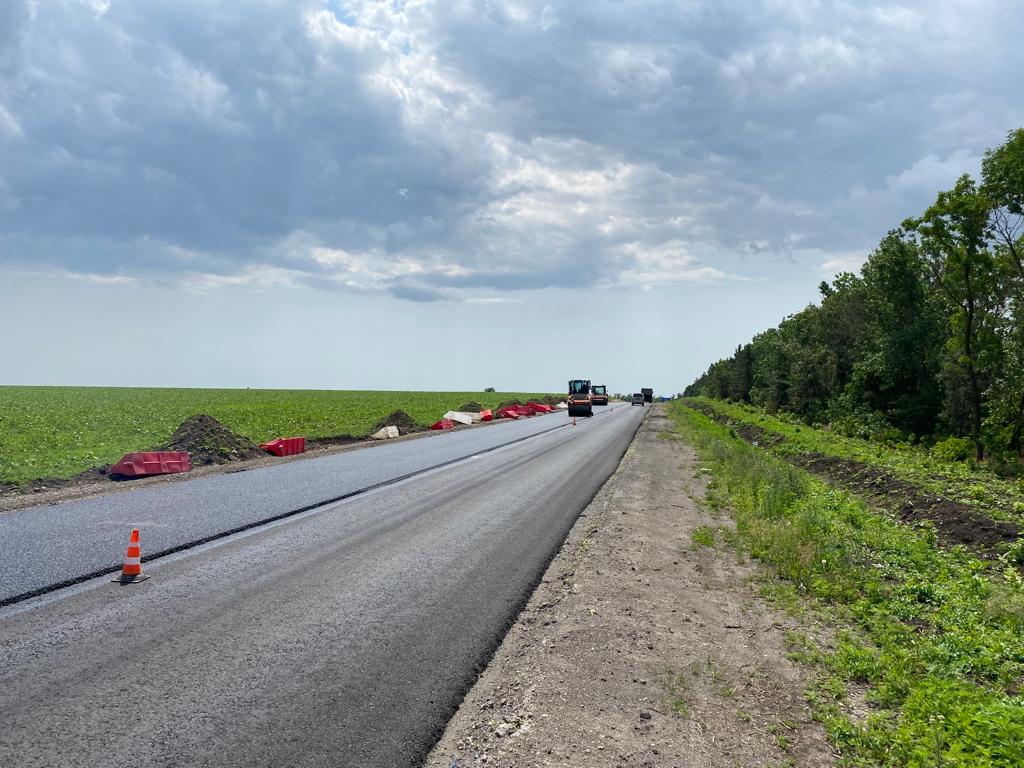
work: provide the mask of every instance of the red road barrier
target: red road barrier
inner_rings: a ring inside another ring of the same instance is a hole
[[[291,438],[277,438],[268,442],[259,444],[261,448],[276,456],[282,457],[304,453],[305,449],[305,437],[293,437]]]
[[[530,401],[527,405],[532,408],[536,411],[542,413],[546,413],[551,411],[552,407],[548,405],[544,404],[540,404]]]
[[[489,422],[493,420],[494,417],[491,410],[484,410],[480,412],[481,420],[485,422]]]
[[[507,406],[500,409],[495,413],[498,418],[505,418],[518,419],[520,416],[516,406]]]
[[[120,461],[111,467],[110,474],[114,476],[135,477],[185,472],[192,470],[189,453],[185,451],[160,451],[158,452],[135,452],[125,454]]]
[[[448,419],[442,419],[431,425],[431,430],[443,430],[450,429],[454,428],[455,424],[454,420]]]
[[[528,405],[520,405],[516,406],[512,406],[515,410],[520,416],[527,416],[527,417],[535,415],[537,412],[532,406]]]

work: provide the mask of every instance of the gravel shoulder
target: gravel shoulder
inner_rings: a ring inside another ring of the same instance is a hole
[[[431,768],[482,766],[698,766],[835,765],[835,758],[804,700],[804,672],[787,657],[786,633],[797,625],[755,595],[756,564],[738,562],[732,550],[695,545],[692,534],[701,527],[727,529],[730,522],[703,509],[704,479],[694,452],[674,434],[660,407],[655,406],[616,471],[580,517],[528,603],[425,762]]]

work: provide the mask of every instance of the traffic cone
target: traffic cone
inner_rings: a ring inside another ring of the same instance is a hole
[[[139,529],[133,529],[131,533],[130,541],[127,551],[125,560],[121,574],[112,581],[123,584],[136,583],[148,579],[149,575],[141,573],[141,553],[139,539]]]
[[[576,426],[576,418],[577,417],[573,416],[573,426]]]

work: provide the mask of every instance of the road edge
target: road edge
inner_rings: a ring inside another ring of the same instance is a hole
[[[526,589],[522,599],[498,637],[493,647],[480,662],[473,680],[466,688],[446,719],[444,726],[433,733],[431,746],[419,765],[425,766],[435,759],[438,746],[476,687],[482,684],[495,659],[510,640],[511,631],[525,615],[539,608],[535,603],[540,586],[555,581],[564,581],[574,574],[586,550],[587,542],[600,527],[601,521],[605,519],[620,478],[637,454],[637,444],[647,428],[653,407],[646,407],[644,415],[619,458],[616,468],[606,479],[579,513],[559,546],[553,549],[539,573]],[[568,570],[563,565],[567,557],[570,564]]]

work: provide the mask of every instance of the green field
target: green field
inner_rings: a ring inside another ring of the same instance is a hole
[[[376,391],[46,387],[0,386],[0,483],[22,483],[39,478],[72,476],[91,467],[114,462],[126,452],[147,449],[168,439],[183,420],[195,414],[209,414],[237,433],[258,442],[284,435],[315,437],[368,434],[372,425],[399,408],[425,426],[437,420],[446,412],[473,400],[488,408],[505,401],[541,397],[541,393],[425,392]]]

